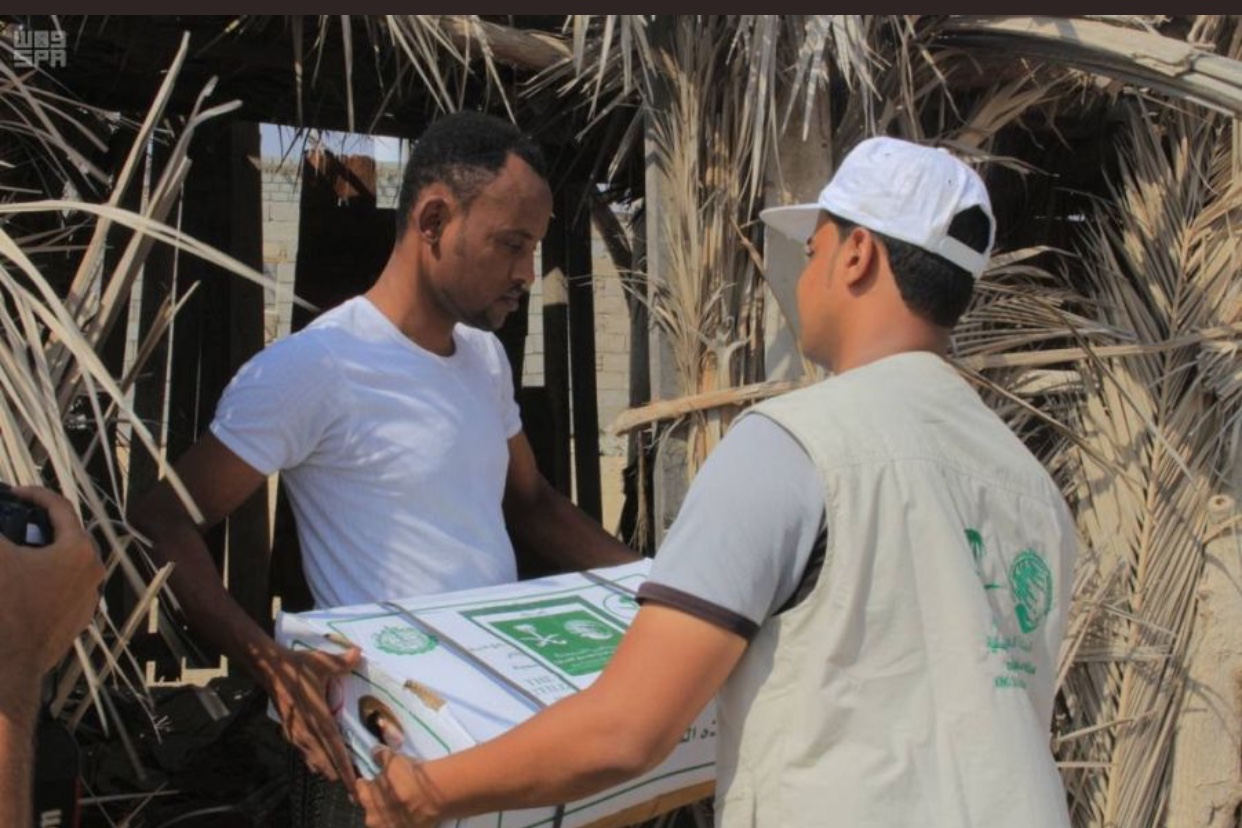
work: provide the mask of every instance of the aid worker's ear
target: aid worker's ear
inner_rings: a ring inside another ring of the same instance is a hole
[[[855,285],[867,277],[881,262],[884,254],[881,244],[870,230],[862,227],[853,227],[841,242],[840,255],[840,270],[846,285]]]

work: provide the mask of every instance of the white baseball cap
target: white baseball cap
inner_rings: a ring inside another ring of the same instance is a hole
[[[821,192],[816,203],[769,208],[760,212],[760,218],[771,228],[801,243],[814,234],[820,210],[881,234],[903,241],[942,257],[978,278],[986,267],[995,239],[995,223],[988,194],[979,174],[944,149],[927,147],[888,137],[875,137],[860,142],[844,159],[835,174]],[[991,223],[986,249],[978,251],[947,233],[955,216],[972,207],[980,207]]]

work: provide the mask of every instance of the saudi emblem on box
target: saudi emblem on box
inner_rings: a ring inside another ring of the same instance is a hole
[[[370,753],[380,736],[409,755],[431,760],[475,745],[511,729],[553,702],[589,686],[604,668],[638,609],[634,594],[649,572],[650,560],[626,565],[499,586],[381,604],[281,615],[277,620],[277,640],[286,647],[338,650],[348,642],[361,647],[364,658],[358,669],[331,693],[331,701],[360,775],[370,779],[375,770]],[[714,785],[715,708],[707,706],[666,761],[639,778],[583,800],[547,808],[504,812],[456,822],[460,828],[610,827],[634,824],[712,794]]]

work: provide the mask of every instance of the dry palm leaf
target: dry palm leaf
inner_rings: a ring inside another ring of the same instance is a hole
[[[1067,674],[1066,691],[1075,702],[1067,727],[1089,734],[1074,740],[1062,754],[1067,761],[1106,761],[1072,781],[1076,819],[1083,824],[1157,825],[1167,789],[1172,734],[1180,707],[1186,654],[1206,536],[1208,499],[1229,487],[1230,424],[1238,422],[1238,397],[1220,394],[1219,375],[1197,370],[1203,355],[1232,350],[1237,342],[1236,222],[1242,213],[1242,184],[1230,169],[1231,127],[1224,119],[1168,111],[1155,118],[1135,111],[1115,191],[1117,209],[1103,212],[1090,234],[1086,269],[1103,322],[1129,333],[1137,345],[1161,346],[1130,355],[1099,357],[1086,366],[1098,391],[1082,401],[1079,413],[1087,444],[1124,473],[1116,474],[1085,453],[1080,456],[1079,513],[1086,539],[1098,556],[1100,570],[1122,572],[1109,597],[1126,615],[1114,615],[1088,631],[1097,652],[1120,654],[1077,664]],[[1214,333],[1232,329],[1229,340]]]
[[[53,710],[59,712],[77,695],[84,676],[86,694],[73,717],[75,722],[93,702],[105,727],[109,719],[100,683],[111,678],[141,689],[144,677],[124,651],[130,635],[146,617],[168,574],[157,572],[120,522],[126,495],[114,445],[102,438],[121,424],[136,442],[158,459],[163,454],[154,435],[134,413],[127,392],[130,384],[112,375],[98,353],[153,244],[162,243],[203,258],[229,272],[270,286],[270,279],[159,221],[170,212],[189,166],[185,155],[190,133],[206,119],[230,110],[230,105],[205,110],[198,105],[161,168],[148,175],[152,185],[142,213],[118,208],[124,189],[144,177],[140,171],[185,50],[184,43],[147,120],[138,128],[133,147],[103,204],[64,199],[19,200],[11,191],[0,203],[0,290],[9,311],[0,318],[0,472],[9,480],[42,481],[62,492],[81,513],[85,524],[100,539],[108,576],[118,573],[139,600],[119,631],[102,612],[60,672]],[[70,129],[53,129],[51,124],[69,118],[73,102],[42,92],[38,76],[23,78],[9,74],[0,94],[0,106],[25,113],[19,120],[39,136],[26,144],[27,163],[36,169],[63,169],[41,161],[41,153],[73,166],[80,155],[63,136],[91,134],[85,121]],[[87,244],[74,244],[75,227],[14,235],[20,220],[44,216],[56,221],[64,216],[93,221],[94,235]],[[77,275],[67,287],[55,285],[39,266],[50,255],[67,256],[77,263]],[[104,240],[109,224],[133,230],[128,246],[115,261],[104,261]],[[93,435],[84,448],[70,439],[75,417]],[[96,480],[89,467],[94,454],[100,455],[103,480]],[[168,477],[194,513],[198,513],[175,475]],[[155,332],[165,330],[174,306],[168,305]],[[150,337],[138,355],[147,356],[152,350]],[[141,370],[141,360],[128,368],[131,377]]]

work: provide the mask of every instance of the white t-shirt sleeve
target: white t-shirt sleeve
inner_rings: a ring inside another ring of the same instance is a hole
[[[520,411],[516,401],[512,372],[508,357],[500,340],[493,334],[488,334],[487,338],[491,348],[490,366],[495,377],[498,399],[505,431],[506,439],[514,437],[522,430]]]
[[[257,354],[240,369],[226,388],[218,404],[210,429],[211,433],[246,463],[265,475],[297,465],[311,454],[330,422],[331,410],[327,403],[332,394],[338,392],[342,384],[335,381],[339,369],[326,350],[312,336],[296,336],[275,343]]]
[[[656,556],[649,579],[639,591],[640,599],[671,606],[711,621],[748,638],[795,594],[824,524],[825,506],[823,485],[814,464],[798,442],[774,421],[762,416],[749,416],[738,423],[714,450],[694,480],[678,516]]]

